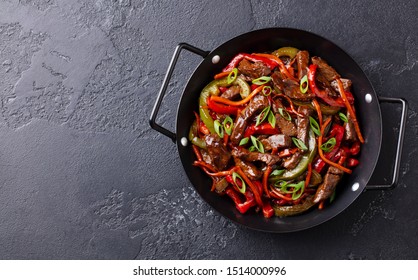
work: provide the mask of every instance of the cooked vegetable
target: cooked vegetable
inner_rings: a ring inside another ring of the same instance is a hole
[[[341,78],[340,74],[324,60],[318,57],[310,57],[309,52],[291,47],[282,47],[272,53],[238,54],[230,62],[202,91],[199,98],[199,114],[195,113],[195,120],[190,127],[189,139],[193,145],[193,150],[197,158],[193,165],[202,169],[213,181],[211,190],[230,198],[238,211],[243,214],[251,210],[262,213],[264,217],[297,215],[307,211],[317,204],[318,209],[328,206],[331,196],[335,200],[335,192],[342,177],[359,164],[358,155],[364,141],[355,112],[353,96],[350,91],[351,80]]]

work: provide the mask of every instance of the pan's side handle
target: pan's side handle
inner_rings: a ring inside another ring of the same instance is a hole
[[[181,51],[184,49],[201,56],[204,58],[210,53],[207,51],[205,51],[186,43],[180,43],[176,48],[173,55],[169,65],[155,103],[149,120],[150,126],[155,130],[170,138],[175,142],[176,138],[176,134],[173,132],[163,127],[156,122],[156,118],[158,114],[163,98],[166,93],[168,86],[176,64],[180,55]]]
[[[377,185],[367,185],[365,190],[375,190],[390,189],[396,186],[398,181],[399,173],[403,144],[404,140],[404,136],[406,125],[408,106],[407,101],[401,98],[379,97],[379,102],[398,103],[402,104],[402,110],[400,123],[398,140],[397,145],[395,159],[393,170],[393,175],[391,184]]]

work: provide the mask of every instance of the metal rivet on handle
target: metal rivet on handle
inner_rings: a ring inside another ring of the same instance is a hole
[[[183,146],[187,146],[188,142],[187,138],[186,137],[182,137],[181,140],[182,147]]]
[[[217,64],[220,60],[220,56],[218,55],[216,55],[212,57],[212,62],[213,64]]]
[[[353,184],[351,189],[353,190],[351,191],[355,191],[354,192],[358,190],[360,186],[358,182],[357,182]]]
[[[365,99],[366,103],[371,103],[373,99],[371,93],[370,95],[369,93],[365,95]]]

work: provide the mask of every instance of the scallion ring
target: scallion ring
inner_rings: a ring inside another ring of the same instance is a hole
[[[266,106],[258,116],[257,115],[256,122],[256,126],[257,126],[263,122],[267,117],[268,113],[269,115],[270,110],[270,106],[267,107]]]
[[[296,200],[300,198],[304,191],[304,189],[305,181],[300,181],[299,183],[295,184],[290,184],[289,187],[293,187],[292,198],[294,200]]]
[[[288,110],[282,109],[284,108],[280,108],[278,109],[281,116],[285,119],[289,121],[293,120],[292,119],[290,115],[287,111]]]
[[[313,117],[309,116],[310,126],[313,132],[318,136],[322,135],[321,134],[320,131],[320,127],[318,123]]]
[[[263,144],[254,136],[251,136],[250,138],[253,144],[253,145],[259,152],[264,153],[264,148]]]
[[[228,74],[227,79],[227,83],[230,84],[234,82],[238,76],[238,70],[239,69],[235,68]]]
[[[252,82],[253,84],[258,85],[262,85],[269,82],[271,79],[272,78],[267,76],[263,76],[256,79],[253,79]]]
[[[273,89],[269,86],[264,86],[262,90],[262,94],[265,96],[269,96],[271,94],[272,90]]]
[[[272,111],[270,110],[268,114],[268,121],[273,128],[275,128],[276,122],[276,118]]]
[[[347,123],[348,122],[348,118],[344,113],[340,112],[338,114],[340,119],[344,122]]]
[[[244,137],[246,138],[242,138],[240,141],[239,146],[241,146],[246,145],[249,141],[249,137]]]
[[[254,146],[252,146],[247,149],[251,152],[252,152],[256,151],[256,147]]]
[[[283,188],[284,189],[285,189],[288,183],[288,182],[283,180],[279,180],[275,182],[274,182],[273,186],[277,188],[280,188],[281,192]]]
[[[273,171],[270,173],[270,176],[278,176],[282,175],[285,171],[284,169],[277,169]]]
[[[232,178],[235,185],[241,193],[245,194],[246,189],[246,185],[244,180],[243,179],[238,173],[234,172],[233,171]],[[238,185],[237,179],[239,179],[241,183],[241,187],[240,185],[239,183]]]
[[[308,150],[308,149],[303,141],[295,137],[292,137],[292,140],[295,145],[301,150],[306,151],[304,150]]]
[[[229,135],[231,135],[233,127],[233,121],[231,117],[229,116],[228,116],[224,119],[223,123],[223,127],[225,132]]]
[[[307,75],[304,75],[300,81],[300,90],[302,93],[306,93],[308,89],[308,79]]]
[[[328,141],[324,143],[320,146],[321,150],[323,150],[325,152],[329,152],[333,149],[336,144],[336,139],[333,137],[328,140]]]
[[[214,123],[214,127],[215,131],[221,139],[222,138],[224,137],[224,132],[223,127],[218,120],[215,120]]]

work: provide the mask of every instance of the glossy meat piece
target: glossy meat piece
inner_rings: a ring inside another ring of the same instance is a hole
[[[347,141],[356,141],[357,139],[357,137],[353,122],[352,121],[350,114],[347,112],[348,123],[344,123],[344,140]]]
[[[237,68],[239,72],[246,76],[250,77],[251,79],[255,79],[260,77],[270,75],[271,71],[265,64],[261,62],[257,62],[253,63],[246,59],[243,59],[239,64]]]
[[[248,178],[252,180],[256,180],[260,179],[263,174],[254,164],[247,162],[244,161],[237,157],[234,157],[234,161],[236,165],[240,167],[245,174],[246,174]]]
[[[300,139],[308,148],[308,137],[310,126],[309,116],[313,115],[313,110],[307,106],[300,106],[298,109],[298,113],[299,113],[304,116],[298,116],[297,121],[297,138]]]
[[[303,76],[307,75],[307,69],[309,62],[309,53],[306,51],[300,51],[296,54],[296,58],[298,69],[298,80],[300,80],[304,77]]]
[[[221,94],[221,97],[224,98],[232,100],[240,96],[240,87],[236,85],[237,86],[232,86],[228,88],[225,92]]]
[[[281,160],[280,156],[265,153],[255,152],[251,152],[245,149],[241,148],[234,148],[231,153],[235,157],[237,157],[245,161],[247,161],[251,162],[260,161],[266,163],[267,165],[271,165],[275,164]]]
[[[277,134],[261,140],[261,142],[263,145],[265,150],[268,151],[272,149],[285,148],[290,147],[292,143],[291,137],[288,136],[283,134]]]
[[[343,85],[344,90],[349,92],[351,91],[352,81],[349,79],[342,78],[340,79]],[[338,84],[336,80],[335,80],[331,82],[330,85],[334,91],[339,92]]]
[[[324,178],[323,182],[318,188],[314,198],[314,202],[317,203],[326,199],[330,197],[335,190],[337,185],[341,179],[343,175],[343,171],[342,171],[335,167],[331,166],[330,166]]]
[[[246,108],[241,112],[236,121],[230,139],[233,144],[238,145],[243,136],[249,120],[251,118],[261,111],[266,107],[269,106],[269,101],[267,97],[261,94],[258,94],[251,100]]]
[[[308,90],[305,94],[300,91],[300,83],[290,79],[281,79],[282,77],[280,73],[276,72],[274,72],[271,76],[275,88],[276,88],[281,92],[293,99],[302,100],[308,100],[312,98],[314,94],[311,94]]]
[[[205,140],[207,147],[207,151],[209,155],[212,159],[212,161],[215,167],[219,170],[223,170],[227,167],[231,157],[231,154],[223,143],[223,141],[216,135],[210,134],[205,136]]]
[[[292,120],[288,120],[283,117],[279,112],[279,108],[285,110],[285,106],[279,101],[281,100],[275,99],[272,105],[273,112],[275,113],[276,120],[276,124],[282,134],[292,137],[297,135],[297,129],[295,124],[294,124]]]
[[[286,169],[291,170],[295,168],[298,164],[302,158],[302,153],[299,151],[298,151],[283,161],[283,167]]]
[[[324,77],[327,81],[331,82],[337,78],[340,78],[340,76],[334,68],[329,65],[328,64],[326,61],[319,57],[314,56],[313,58],[312,56],[312,63],[318,65],[318,73],[324,76]]]

